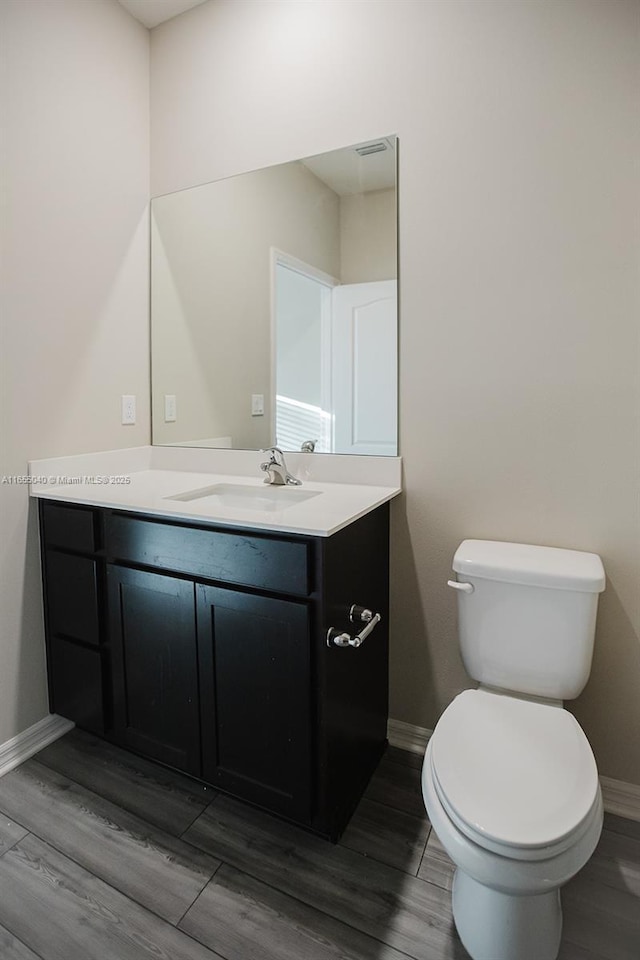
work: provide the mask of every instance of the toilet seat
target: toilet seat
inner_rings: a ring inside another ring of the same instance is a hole
[[[465,690],[445,710],[431,739],[430,760],[435,790],[445,810],[459,830],[481,847],[515,859],[544,859],[570,847],[589,819],[599,796],[597,768],[589,743],[574,717],[562,707],[481,690]]]

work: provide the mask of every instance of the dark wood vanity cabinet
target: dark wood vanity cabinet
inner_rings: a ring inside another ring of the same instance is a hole
[[[386,744],[387,708],[389,508],[385,504],[330,537],[308,537],[153,518],[147,515],[41,500],[40,511],[50,709],[121,746],[172,767],[334,839],[342,832]],[[327,646],[328,628],[354,635],[364,626],[348,620],[352,603],[380,612],[382,619],[360,648]]]

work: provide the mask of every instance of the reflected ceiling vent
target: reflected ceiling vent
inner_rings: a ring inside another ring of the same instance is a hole
[[[366,156],[384,151],[388,149],[388,144],[383,140],[379,140],[360,145],[355,147],[355,151],[361,156]]]
[[[389,135],[354,144],[326,153],[306,158],[301,161],[314,175],[339,196],[348,196],[381,190],[395,188],[396,176],[397,141],[395,136]]]

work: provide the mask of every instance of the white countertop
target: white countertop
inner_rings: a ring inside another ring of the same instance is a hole
[[[126,456],[118,459],[114,450],[105,454],[87,455],[53,460],[33,461],[30,465],[32,478],[31,495],[40,498],[138,512],[161,517],[236,527],[240,526],[284,533],[329,536],[401,493],[399,482],[394,482],[388,468],[382,485],[358,482],[334,482],[309,478],[312,468],[299,470],[303,478],[302,486],[277,488],[265,485],[259,472],[255,477],[227,472],[238,461],[216,459],[217,470],[210,472],[153,467],[152,458]],[[257,499],[230,505],[221,503],[215,495],[182,501],[169,498],[216,484],[235,485],[255,491]],[[287,496],[287,490],[317,494],[300,502],[287,502],[282,510],[278,505],[279,489]],[[258,504],[265,488],[272,499],[267,508]],[[326,462],[321,469],[325,476],[328,471]]]

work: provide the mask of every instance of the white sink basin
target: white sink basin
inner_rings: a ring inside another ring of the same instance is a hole
[[[218,483],[209,486],[166,497],[169,500],[186,502],[207,499],[212,506],[228,507],[265,512],[272,512],[284,510],[320,495],[321,491],[311,491],[292,486],[237,484]]]

